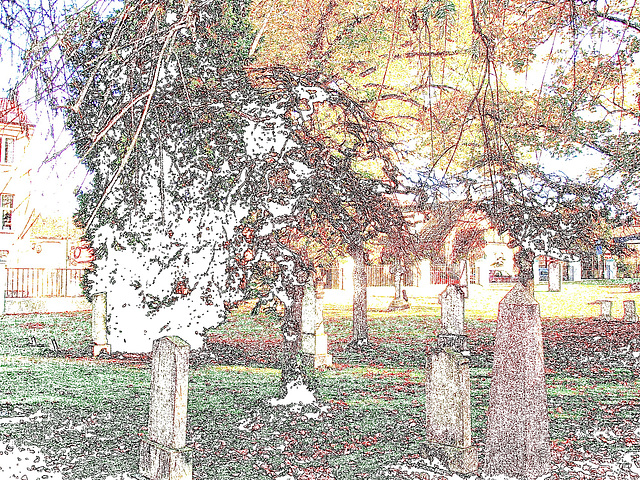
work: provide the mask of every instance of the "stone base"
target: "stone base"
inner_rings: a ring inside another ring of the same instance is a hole
[[[308,360],[306,360],[308,367],[313,361],[313,367],[316,369],[322,368],[326,368],[332,366],[332,354],[305,354]]]
[[[111,353],[110,345],[108,344],[97,344],[93,345],[93,355],[94,357],[99,355],[103,351],[108,355],[112,354]]]
[[[639,317],[636,315],[631,315],[623,317],[622,321],[624,322],[631,323],[635,323],[639,321]]]
[[[387,312],[394,311],[409,309],[411,307],[410,306],[409,302],[401,298],[395,298],[391,303],[387,309]]]
[[[430,443],[424,446],[424,454],[429,457],[433,457],[437,458],[452,472],[467,474],[477,472],[479,464],[477,447],[473,446],[464,448]]]
[[[143,438],[141,440],[139,470],[142,475],[153,480],[192,480],[191,450],[187,448],[175,449],[161,445],[149,439]]]

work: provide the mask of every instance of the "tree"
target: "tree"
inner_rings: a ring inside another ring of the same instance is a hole
[[[385,122],[385,131],[399,143],[415,138],[416,167],[430,180],[417,189],[427,196],[433,183],[448,183],[447,177],[461,175],[499,184],[506,170],[526,174],[529,164],[558,169],[563,158],[574,158],[590,150],[602,155],[603,167],[592,171],[589,183],[596,183],[602,188],[620,173],[626,193],[638,188],[633,178],[636,134],[629,126],[639,115],[634,83],[638,83],[631,56],[640,49],[638,13],[624,2],[608,2],[605,11],[594,2],[579,4],[562,0],[542,4],[525,0],[500,4],[435,0],[418,5],[359,3],[357,9],[349,2],[320,1],[311,10],[292,0],[286,23],[268,8],[268,3],[254,4],[251,15],[262,28],[264,47],[258,59],[319,68],[347,90],[356,91],[374,117]],[[512,211],[520,223],[526,223],[525,212],[544,216],[544,210],[530,211],[542,205],[535,202]],[[466,208],[473,209],[476,198],[447,190],[437,192],[465,202]],[[282,39],[296,34],[299,40],[293,49],[279,49]],[[563,187],[563,176],[554,180],[559,189],[575,188],[571,178]],[[485,190],[486,194],[498,193],[498,188]],[[493,222],[502,220],[491,214],[486,208]],[[557,157],[555,166],[547,157]]]

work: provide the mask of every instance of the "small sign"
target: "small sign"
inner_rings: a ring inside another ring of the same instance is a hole
[[[595,246],[596,254],[598,255],[602,255],[603,253],[603,247],[601,245],[597,245]]]

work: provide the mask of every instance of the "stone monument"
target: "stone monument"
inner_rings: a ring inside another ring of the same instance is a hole
[[[148,436],[142,438],[139,469],[141,474],[153,480],[192,480],[191,452],[186,446],[188,375],[188,368],[190,345],[179,337],[169,336],[154,340],[153,345],[151,383],[151,400],[149,414]]]
[[[452,472],[469,473],[477,470],[478,466],[477,448],[471,445],[470,382],[467,338],[464,334],[464,291],[459,285],[448,285],[444,292],[440,295],[442,330],[438,336],[436,346],[427,358],[426,373],[426,437],[430,443],[426,446],[427,453],[438,457]]]
[[[93,297],[92,308],[92,324],[93,356],[97,356],[103,351],[110,355],[110,346],[107,340],[106,326],[107,312],[107,304],[106,293],[99,293]]]
[[[638,317],[636,311],[636,306],[634,300],[624,300],[623,303],[624,315],[622,320],[626,322],[638,322]]]
[[[404,298],[406,294],[406,292],[403,296],[402,283],[402,276],[405,272],[404,267],[399,263],[395,263],[390,267],[390,272],[393,276],[394,282],[394,298],[391,303],[387,309],[387,311],[393,311],[409,309],[410,305],[407,299]]]
[[[503,298],[499,305],[494,352],[494,361],[490,391],[483,473],[489,476],[504,475],[526,480],[534,480],[550,471],[551,464],[549,431],[542,337],[539,305],[525,286],[518,284]]]

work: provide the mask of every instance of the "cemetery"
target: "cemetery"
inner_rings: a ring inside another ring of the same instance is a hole
[[[638,298],[625,284],[582,285],[566,282],[561,292],[550,292],[547,285],[537,286],[534,297],[523,287],[501,284],[486,288],[472,285],[466,300],[460,286],[435,285],[419,294],[411,290],[411,308],[387,313],[393,289],[369,289],[369,325],[373,347],[359,352],[345,349],[350,331],[350,306],[342,291],[325,290],[322,310],[309,299],[304,310],[316,319],[302,330],[309,338],[302,350],[312,357],[310,373],[319,393],[317,402],[287,404],[278,401],[280,338],[278,316],[266,311],[252,313],[252,302],[241,305],[225,324],[211,331],[203,349],[189,351],[189,345],[174,336],[155,341],[153,354],[124,354],[95,348],[94,339],[105,341],[90,312],[4,316],[0,329],[0,364],[3,398],[0,408],[2,467],[19,478],[107,479],[184,478],[346,479],[355,478],[489,478],[500,473],[510,478],[537,478],[548,472],[555,479],[637,478],[640,473],[640,336],[637,320],[630,312]],[[599,301],[610,301],[609,317],[603,318]],[[325,343],[328,356],[316,358]],[[50,346],[51,337],[59,344],[56,352]],[[34,469],[24,470],[25,462],[33,461]],[[506,321],[498,338],[496,327]],[[315,330],[320,338],[309,339]]]
[[[639,91],[640,13],[622,1],[562,2],[425,0],[421,2],[306,0],[98,0],[87,2],[12,0],[0,10],[4,78],[0,98],[0,382],[0,480],[208,480],[231,479],[311,480],[396,479],[465,480],[640,480],[640,242]]]

